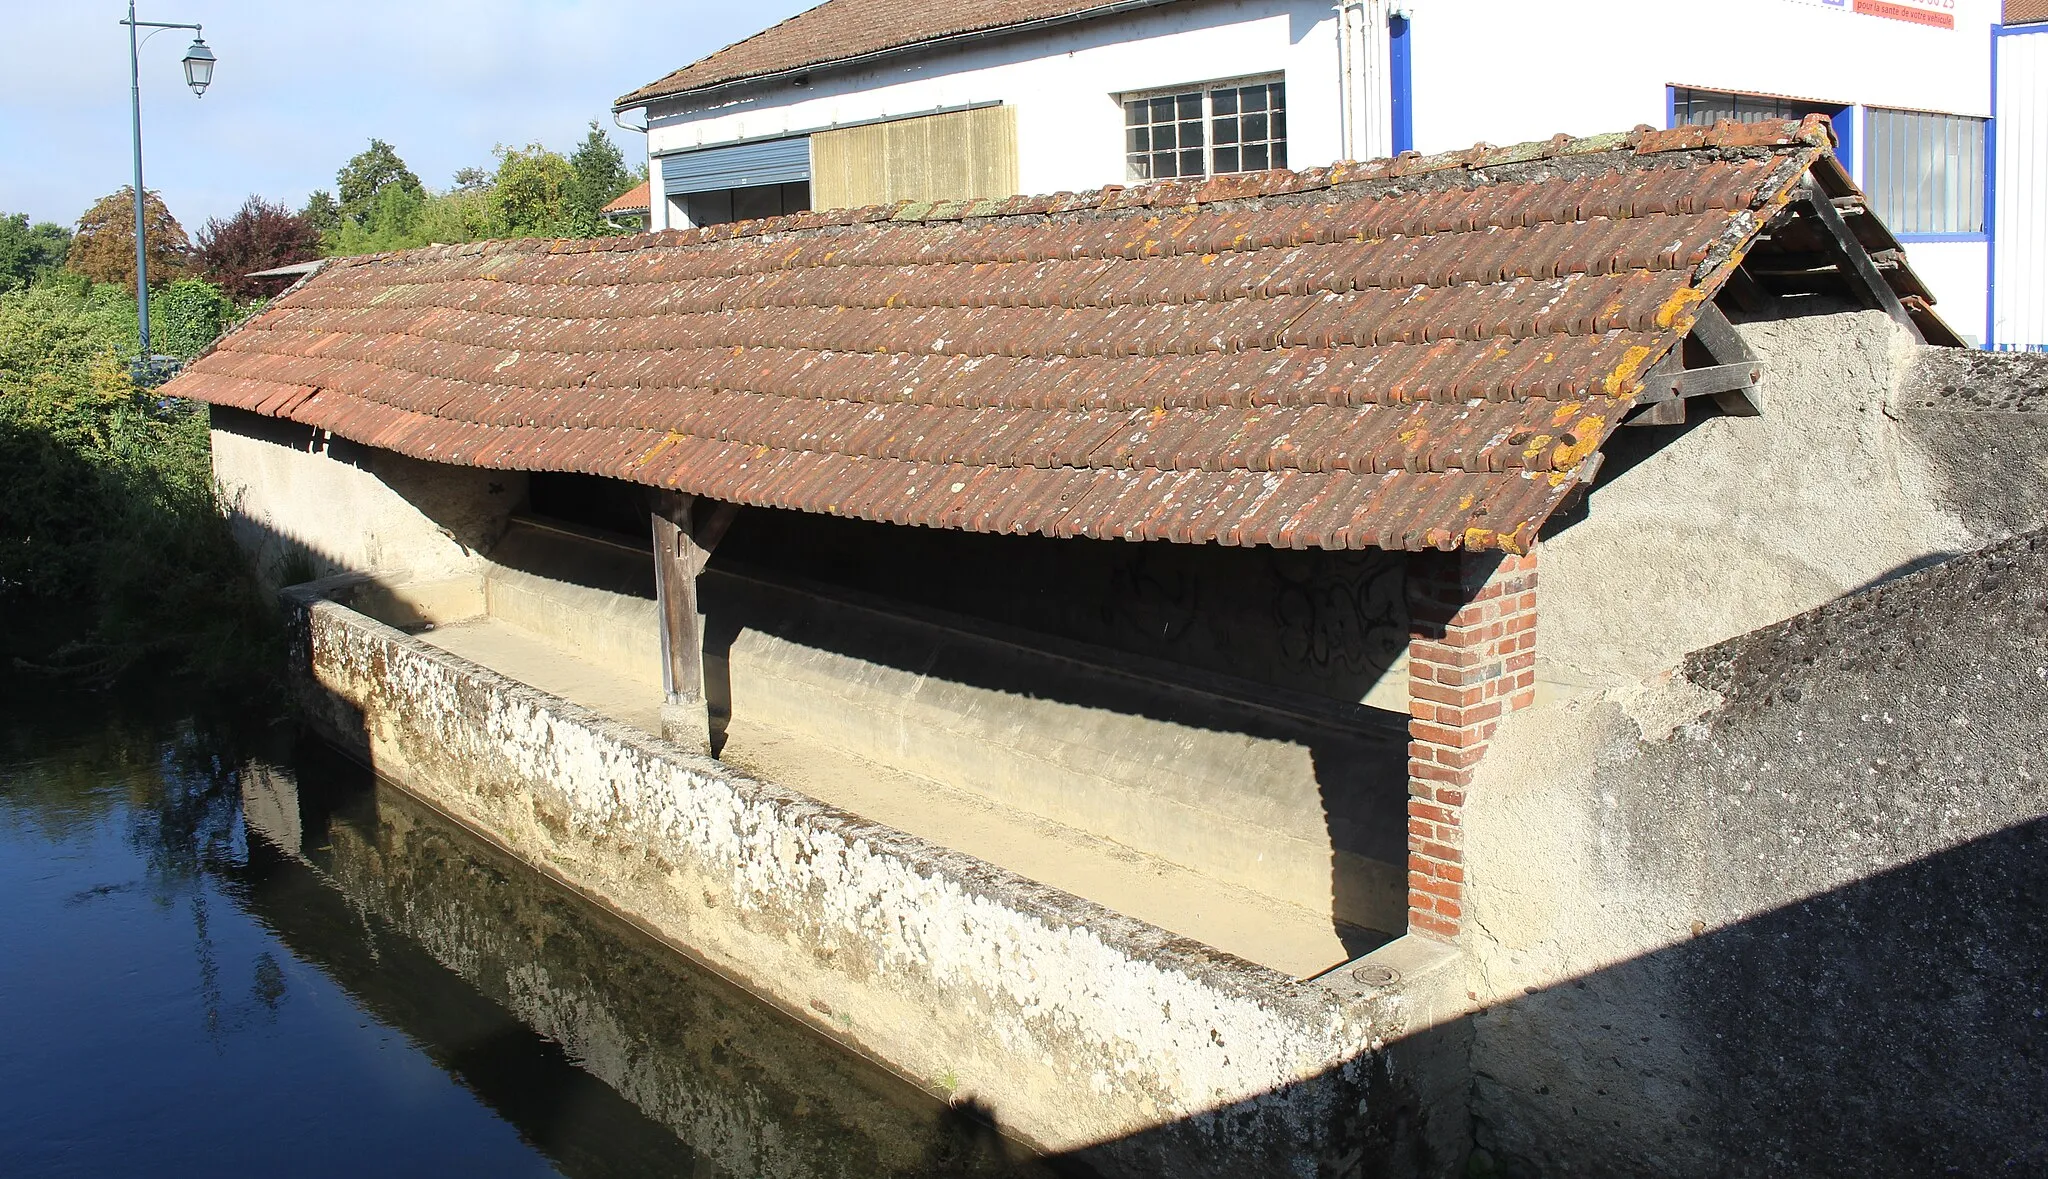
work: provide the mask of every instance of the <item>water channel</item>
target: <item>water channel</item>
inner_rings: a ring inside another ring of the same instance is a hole
[[[825,1177],[1073,1174],[1026,1153],[971,1114],[910,1086],[507,857],[287,724],[220,723],[204,700],[165,704],[0,697],[0,1083],[0,1175],[186,1174]]]

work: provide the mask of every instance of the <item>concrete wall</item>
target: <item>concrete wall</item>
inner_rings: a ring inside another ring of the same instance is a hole
[[[1693,656],[1674,678],[1525,711],[1504,722],[1467,803],[1470,987],[1485,1009],[1472,1019],[1480,1170],[1502,1175],[2037,1175],[2048,1164],[2048,787],[2048,537],[2039,532],[1907,577]]]
[[[528,863],[600,898],[796,1015],[934,1090],[975,1102],[1027,1142],[1079,1155],[1108,1174],[1343,1174],[1367,1164],[1395,1173],[1447,1173],[1462,1160],[1464,1129],[1455,1055],[1425,1036],[1396,1058],[1379,1055],[1385,1042],[1434,1023],[1426,963],[1401,958],[1416,988],[1294,982],[958,855],[756,782],[427,646],[318,595],[346,590],[333,584],[294,591],[306,708],[313,724],[395,781]]]
[[[1955,514],[1974,538],[2001,539],[2048,525],[2048,354],[1992,355],[1932,348],[1920,350],[1896,400],[1896,419],[1930,471],[1935,487],[1935,502]]]
[[[282,572],[295,581],[339,570],[390,570],[424,578],[468,572],[503,532],[509,517],[525,499],[525,475],[429,463],[353,444],[300,425],[227,408],[211,408],[213,471],[238,540],[254,556],[259,574],[277,583]]]
[[[1841,312],[1745,325],[1742,332],[1767,363],[1761,417],[1708,417],[1687,428],[1625,427],[1605,449],[1606,465],[1582,512],[1554,520],[1541,544],[1543,590],[1538,673],[1551,684],[1569,689],[1630,683],[1671,665],[1684,653],[1787,618],[1918,561],[1973,548],[1990,538],[1971,527],[1916,434],[1898,419],[1920,349],[1903,329],[1878,312]]]
[[[764,726],[861,756],[1133,848],[1352,925],[1397,934],[1405,929],[1405,731],[1360,711],[1305,713],[1238,695],[1206,694],[1101,651],[1041,640],[1013,642],[714,572],[705,576],[702,599],[710,624],[708,675],[726,675],[732,726]]]

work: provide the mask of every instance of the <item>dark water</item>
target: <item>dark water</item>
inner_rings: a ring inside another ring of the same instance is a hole
[[[136,710],[97,699],[8,704],[0,738],[0,1175],[354,1174],[791,1176],[1036,1175],[1044,1171],[978,1121],[909,1087],[488,848],[425,807],[283,725],[255,730],[194,719],[195,706]]]

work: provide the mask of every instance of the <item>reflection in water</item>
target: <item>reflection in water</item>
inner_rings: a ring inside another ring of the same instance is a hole
[[[364,1171],[727,1177],[1036,1175],[1050,1172],[970,1115],[927,1097],[498,853],[440,816],[317,745],[201,724],[16,715],[0,736],[0,939],[24,952],[0,955],[0,1092],[0,1172],[101,1174],[251,1167],[305,1174]]]

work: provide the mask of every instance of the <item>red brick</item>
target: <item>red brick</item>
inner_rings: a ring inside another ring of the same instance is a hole
[[[1410,798],[1408,805],[1408,812],[1411,818],[1427,820],[1431,823],[1457,825],[1459,821],[1457,816],[1450,811],[1436,804],[1423,802]]]
[[[1472,747],[1457,749],[1440,747],[1436,750],[1433,760],[1438,764],[1462,769],[1476,766],[1484,757],[1487,752],[1484,741],[1476,741]]]
[[[1474,773],[1469,769],[1461,769],[1419,761],[1410,760],[1409,771],[1411,776],[1458,786],[1468,786]]]
[[[1465,707],[1477,705],[1484,699],[1483,687],[1452,687],[1440,684],[1411,684],[1411,691],[1416,697],[1442,705]]]
[[[1462,902],[1463,889],[1460,884],[1435,878],[1416,872],[1410,872],[1409,879],[1411,893],[1418,891],[1439,899],[1434,907],[1441,911],[1441,901]]]
[[[1465,878],[1463,868],[1458,865],[1445,863],[1416,856],[1409,856],[1409,866],[1411,877],[1418,873],[1439,879],[1462,884]]]
[[[1411,849],[1417,854],[1450,863],[1462,863],[1462,850],[1437,841],[1425,841]]]
[[[1414,720],[1409,725],[1411,738],[1416,741],[1431,743],[1455,749],[1463,749],[1479,743],[1481,739],[1469,726],[1449,726],[1439,723],[1430,723]]]
[[[1419,933],[1446,940],[1455,939],[1459,932],[1459,926],[1428,913],[1419,913],[1411,910],[1409,917],[1409,932]]]

